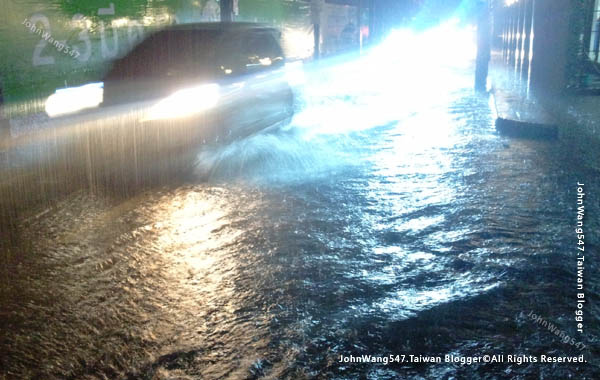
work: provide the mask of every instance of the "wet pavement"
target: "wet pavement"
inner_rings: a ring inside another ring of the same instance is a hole
[[[79,191],[19,221],[19,242],[7,257],[3,277],[0,347],[0,378],[13,379],[456,379],[596,379],[600,375],[597,268],[599,185],[597,172],[587,170],[560,142],[505,138],[496,132],[488,95],[473,94],[470,67],[439,68],[425,75],[401,74],[379,76],[381,66],[332,66],[304,85],[293,124],[274,132],[258,134],[226,145],[205,147],[199,152],[194,173],[128,197]],[[584,356],[587,363],[451,363],[342,363],[339,357],[362,354],[443,356],[523,355]],[[586,260],[584,334],[576,332],[576,234],[577,182],[585,183]],[[586,347],[569,344],[531,317],[535,313]]]

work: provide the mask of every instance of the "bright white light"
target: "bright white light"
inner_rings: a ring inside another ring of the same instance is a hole
[[[437,27],[418,33],[408,29],[396,30],[379,46],[374,51],[375,57],[383,62],[400,62],[414,69],[436,66],[460,66],[474,59],[476,54],[475,30],[471,27],[460,27],[457,19],[452,19]]]
[[[293,62],[286,62],[284,68],[287,82],[292,86],[295,86],[303,84],[306,82],[302,61],[295,61]]]
[[[506,0],[505,3],[506,6],[509,7],[514,4],[518,2],[520,0]]]
[[[448,133],[438,133],[436,128],[446,128],[449,122],[445,119],[448,97],[455,89],[464,86],[464,72],[470,72],[476,55],[476,30],[471,26],[461,26],[459,19],[452,19],[437,27],[422,31],[406,29],[396,30],[382,43],[359,58],[327,65],[322,63],[318,69],[307,66],[307,85],[304,91],[304,97],[309,105],[294,116],[294,126],[303,129],[309,139],[317,135],[346,133],[384,125],[400,120],[409,120],[423,130],[425,135],[416,134],[411,143],[417,146],[421,143],[429,147],[436,138],[446,141]],[[429,115],[427,119],[423,117],[417,121],[413,115]],[[286,65],[289,77],[295,71]]]
[[[198,86],[180,90],[155,104],[149,111],[145,119],[146,121],[153,120],[179,118],[193,115],[214,107],[217,103],[219,99],[219,86],[216,84],[206,84]]]
[[[260,64],[264,66],[270,66],[272,63],[271,59],[268,57],[263,58],[259,59]]]
[[[286,28],[282,35],[282,42],[287,58],[307,58],[312,56],[314,45],[314,39],[313,34],[301,29]]]
[[[129,18],[125,17],[126,18],[122,18],[116,19],[111,22],[111,26],[114,28],[119,28],[123,27],[128,26],[130,21]]]
[[[47,99],[45,105],[45,110],[49,117],[54,117],[80,111],[84,109],[96,107],[103,101],[103,83],[92,83],[83,86],[56,90],[54,94]]]

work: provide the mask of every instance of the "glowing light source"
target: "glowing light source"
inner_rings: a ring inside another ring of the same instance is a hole
[[[180,118],[193,115],[214,107],[218,102],[220,94],[220,90],[218,84],[206,84],[180,90],[155,104],[149,111],[145,119],[146,121],[163,119]]]
[[[259,59],[259,63],[264,66],[270,66],[272,63],[271,59],[268,57],[263,58]]]
[[[116,19],[111,22],[111,26],[115,28],[118,28],[128,26],[129,22],[130,22],[129,18],[125,18],[127,17],[123,18]]]
[[[505,0],[505,4],[508,8],[509,7],[514,4],[518,2],[520,0]]]
[[[440,65],[460,66],[475,58],[476,51],[475,32],[474,27],[459,27],[459,19],[452,19],[439,26],[420,33],[407,29],[393,31],[386,40],[375,49],[373,58],[386,62],[401,62],[404,66],[411,65],[410,69],[422,71],[428,66],[434,67]]]
[[[49,117],[53,117],[73,113],[86,109],[96,107],[103,101],[103,83],[92,83],[83,86],[56,90],[46,101],[45,106],[45,110]]]
[[[152,16],[145,16],[142,21],[145,26],[149,26],[154,24],[155,22],[155,18]]]
[[[313,34],[299,29],[288,28],[284,30],[282,37],[282,42],[288,58],[307,58],[313,55],[314,39]]]

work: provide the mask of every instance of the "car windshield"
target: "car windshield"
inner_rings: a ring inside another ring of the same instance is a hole
[[[137,46],[134,50],[125,57],[117,62],[109,74],[108,79],[118,80],[123,79],[178,77],[192,75],[198,75],[215,71],[215,53],[222,32],[217,30],[171,30],[156,33]]]

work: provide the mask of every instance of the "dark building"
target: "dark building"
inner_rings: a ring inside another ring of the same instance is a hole
[[[552,0],[548,1],[534,0],[492,0],[494,63],[503,65],[512,72],[514,78],[520,80],[539,95],[560,93],[567,91],[586,93],[600,92],[600,56],[599,52],[600,32],[600,0]]]
[[[600,0],[490,0],[492,20],[492,79],[494,87],[513,92],[540,107],[553,117],[559,128],[559,136],[582,153],[582,159],[600,171],[600,160],[596,153],[600,137]]]

